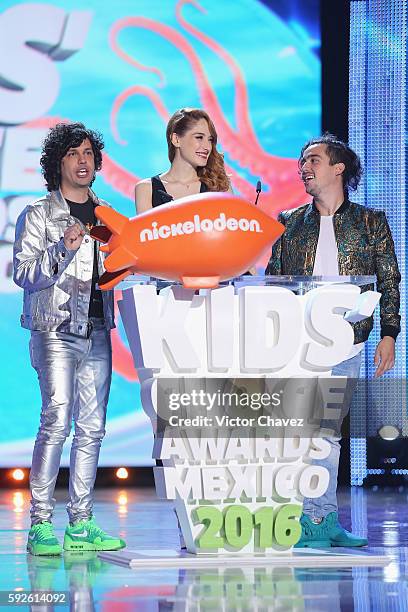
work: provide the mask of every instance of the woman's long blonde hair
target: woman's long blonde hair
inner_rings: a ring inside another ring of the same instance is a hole
[[[208,114],[204,110],[196,108],[182,108],[175,112],[168,122],[166,133],[168,148],[168,156],[171,163],[174,160],[176,149],[172,142],[172,134],[175,133],[180,136],[183,136],[187,130],[193,128],[194,124],[201,119],[205,119],[208,125],[209,131],[212,137],[212,149],[207,162],[206,166],[197,168],[197,173],[201,182],[205,183],[210,191],[228,191],[230,185],[230,181],[225,171],[223,155],[217,151],[217,133],[214,125]]]

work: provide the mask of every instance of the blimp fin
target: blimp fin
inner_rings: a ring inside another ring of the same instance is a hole
[[[134,266],[137,260],[137,258],[126,250],[123,246],[119,246],[107,257],[104,263],[105,269],[109,272],[114,272],[122,270],[127,267]]]
[[[184,287],[194,289],[214,288],[218,287],[220,280],[220,276],[194,277],[182,276],[181,279]]]
[[[127,270],[110,273],[112,272],[104,272],[98,281],[98,284],[101,290],[109,290],[115,287],[119,282],[125,278],[130,274],[132,270],[126,269]]]
[[[128,223],[129,223],[129,219],[125,216],[119,213],[113,209],[106,206],[97,206],[95,209],[95,215],[103,224],[109,228],[113,234],[120,234]]]

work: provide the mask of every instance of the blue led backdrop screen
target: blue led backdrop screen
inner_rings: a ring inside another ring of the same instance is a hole
[[[351,1],[349,92],[349,143],[362,159],[365,175],[352,201],[385,211],[392,232],[401,276],[400,295],[401,333],[397,340],[395,366],[385,377],[400,382],[364,396],[351,412],[352,427],[369,427],[371,431],[379,432],[383,426],[394,426],[403,438],[393,443],[389,440],[356,438],[351,440],[351,485],[361,485],[368,476],[389,478],[408,474],[408,456],[406,452],[406,439],[408,435],[408,419],[406,386],[407,372],[407,278],[406,273],[408,165],[407,147],[408,139],[407,57],[408,5],[407,0],[390,0],[386,2]],[[378,316],[374,329],[365,345],[363,369],[366,380],[372,380],[375,372],[374,357],[377,344],[381,338]],[[361,425],[353,424],[354,415],[363,421]]]
[[[94,185],[96,193],[124,215],[135,216],[134,187],[137,180],[168,169],[165,129],[168,118],[178,107],[196,106],[205,108],[215,123],[234,190],[253,202],[257,178],[262,179],[261,207],[272,214],[305,202],[303,187],[296,174],[298,150],[307,139],[321,131],[319,6],[317,0],[276,1],[238,0],[231,2],[216,0],[124,0],[113,2],[64,0],[38,3],[19,3],[2,0],[0,18],[0,213],[1,391],[0,466],[28,466],[39,420],[41,401],[35,372],[30,366],[28,348],[29,332],[20,328],[22,292],[12,281],[12,249],[16,219],[26,204],[46,191],[39,168],[40,147],[48,128],[59,121],[80,121],[104,134],[105,148],[103,168]],[[108,412],[107,434],[102,447],[100,465],[151,465],[152,437],[150,423],[140,407],[139,387],[119,318],[113,336],[114,372]]]

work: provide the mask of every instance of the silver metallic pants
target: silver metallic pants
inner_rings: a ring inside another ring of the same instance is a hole
[[[38,375],[42,399],[40,425],[34,448],[30,478],[32,524],[51,519],[55,503],[53,496],[64,442],[69,435],[74,420],[74,436],[70,454],[69,501],[67,508],[70,522],[89,518],[92,513],[92,494],[96,475],[100,446],[105,433],[106,411],[111,380],[112,365],[110,333],[104,326],[103,320],[92,319],[93,327],[88,339],[62,332],[31,331],[30,348],[31,363]]]

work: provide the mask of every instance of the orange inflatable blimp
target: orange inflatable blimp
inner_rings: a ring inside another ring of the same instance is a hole
[[[243,274],[258,260],[263,251],[271,246],[283,234],[284,226],[245,200],[233,194],[208,192],[188,197],[157,207],[130,219],[107,207],[98,206],[94,213],[105,226],[94,226],[90,235],[105,244],[99,248],[109,254],[105,261],[105,272],[98,282],[102,289],[110,289],[131,273],[139,273],[167,280],[181,281],[187,288],[216,288],[220,282]]]

